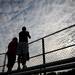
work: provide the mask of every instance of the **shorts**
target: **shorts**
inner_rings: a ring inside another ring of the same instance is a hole
[[[16,53],[18,56],[22,56],[22,58],[26,59],[24,60],[29,60],[29,49],[28,44],[24,42],[20,42],[18,45],[16,52]]]

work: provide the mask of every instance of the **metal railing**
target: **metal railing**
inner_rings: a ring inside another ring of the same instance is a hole
[[[42,55],[43,59],[43,65],[46,64],[45,55],[51,53],[65,49],[71,47],[75,46],[75,44],[74,44],[67,46],[57,49],[47,52],[45,52],[45,40],[44,42],[45,38],[46,38],[50,36],[54,35],[58,33],[66,30],[71,28],[75,27],[75,23],[74,25],[72,25],[68,27],[64,28],[53,33],[43,37],[29,43],[30,44],[31,44],[40,40],[42,40],[42,53],[34,56],[31,56],[30,59],[37,57]],[[3,73],[5,69],[4,67],[6,66],[5,61],[4,59],[4,65],[1,65],[0,67],[3,67],[3,71],[2,69]],[[0,54],[1,55],[5,54],[6,53],[1,53],[3,54]],[[43,68],[44,68],[44,67],[43,66]]]

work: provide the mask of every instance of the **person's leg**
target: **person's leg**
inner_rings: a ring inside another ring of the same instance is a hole
[[[8,72],[11,72],[14,65],[15,64],[16,56],[10,56],[8,59],[8,63],[7,68],[8,66]]]
[[[18,63],[17,61],[18,65],[17,71],[18,70],[22,69],[20,67],[21,59],[21,55],[18,55]]]
[[[12,67],[10,66],[8,66],[8,68],[7,72],[10,73],[12,71]]]
[[[22,62],[23,68],[24,69],[28,68],[27,67],[26,64],[26,61],[24,61]]]
[[[26,69],[27,68],[26,64],[26,60],[23,64],[23,69]]]
[[[22,61],[23,69],[26,69],[27,68],[26,63],[26,59],[23,55],[22,57]]]
[[[12,70],[11,62],[11,58],[9,57],[8,56],[8,60],[7,67],[8,68],[7,72],[11,72]]]

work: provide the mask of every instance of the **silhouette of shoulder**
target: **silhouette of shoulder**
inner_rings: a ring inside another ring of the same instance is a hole
[[[28,42],[28,37],[30,36],[28,31],[21,31],[19,34],[19,41],[22,42]]]
[[[27,31],[22,31],[18,34],[21,36],[29,36],[29,32]]]

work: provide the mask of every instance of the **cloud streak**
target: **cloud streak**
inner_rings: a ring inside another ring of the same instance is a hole
[[[32,39],[28,41],[32,41],[44,36],[51,33],[68,26],[70,26],[70,25],[75,23],[75,1],[73,0],[0,0],[0,50],[1,52],[5,52],[5,47],[6,49],[7,45],[11,39],[15,36],[19,37],[18,36],[18,34],[21,29],[22,26],[26,26],[27,28],[27,30],[29,30],[31,34],[32,38]],[[48,48],[51,50],[56,48],[57,46],[58,48],[63,46],[67,44],[68,46],[68,41],[72,42],[73,44],[74,38],[75,37],[71,37],[73,36],[75,31],[74,30],[73,28],[73,31],[71,29],[69,33],[68,31],[67,29],[67,31],[51,37],[51,38],[48,39],[48,41],[52,42],[48,44],[49,46]],[[35,49],[33,49],[35,47],[31,47],[31,51],[34,50],[34,54],[36,52]],[[59,56],[60,52],[55,54],[59,60]],[[68,51],[68,55],[67,57],[69,56],[72,51],[70,51],[69,53]],[[63,55],[63,52],[60,53]],[[70,33],[73,32],[72,34],[72,35]],[[32,53],[29,54],[33,55]],[[69,39],[68,37],[69,34]],[[48,51],[50,50],[45,50]],[[73,42],[72,40],[73,38]],[[60,43],[60,47],[59,45]],[[36,46],[35,48],[37,48]],[[36,50],[38,51],[40,50]],[[63,42],[60,42],[61,41]],[[52,48],[49,48],[50,47]],[[40,52],[37,52],[38,53]]]

